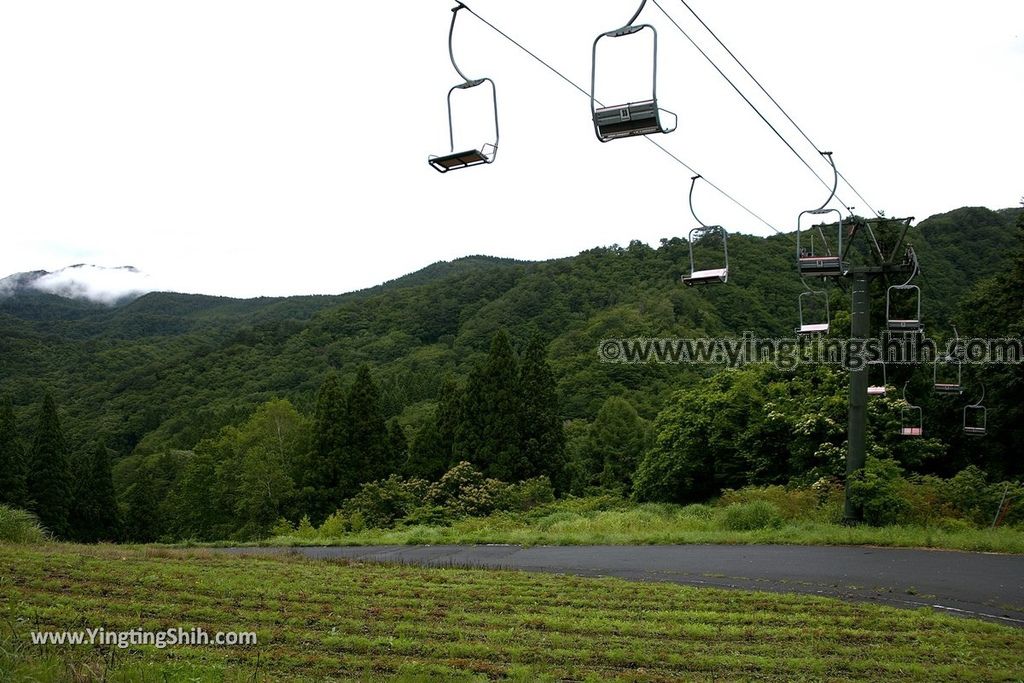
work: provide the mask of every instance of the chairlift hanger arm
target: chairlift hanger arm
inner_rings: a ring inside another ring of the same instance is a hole
[[[835,197],[838,185],[838,172],[832,156],[832,152],[818,152],[827,159],[833,171],[834,181],[831,192],[828,198],[817,210],[817,212],[822,212]]]
[[[689,206],[691,214],[701,227],[709,227],[695,213],[693,202],[693,197],[695,185],[697,180],[702,178],[702,176],[698,174],[691,178],[691,185],[689,193]]]
[[[648,0],[642,0],[638,8],[627,23],[622,27],[625,29],[631,27],[635,21],[636,21],[646,5]]]
[[[449,32],[448,44],[450,60],[455,70],[462,79],[468,84],[473,82],[460,68],[456,62],[453,49],[453,38],[458,12],[463,9],[468,9],[463,3],[459,2],[456,6],[451,9],[452,13],[452,19]]]

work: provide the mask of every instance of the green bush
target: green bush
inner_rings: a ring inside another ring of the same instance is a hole
[[[697,503],[687,505],[679,508],[678,513],[680,517],[704,520],[709,520],[714,517],[715,511],[711,506]]]
[[[282,517],[273,525],[270,531],[271,536],[287,536],[292,535],[295,531],[294,525],[288,520]]]
[[[849,494],[852,502],[863,509],[863,518],[869,525],[880,526],[907,523],[912,515],[912,508],[908,498],[909,483],[903,476],[903,470],[896,461],[889,459],[881,459],[869,456],[864,468],[852,476],[849,486]]]
[[[343,512],[339,510],[327,517],[327,518],[317,530],[319,537],[326,539],[342,537],[349,529],[349,521]]]
[[[509,485],[495,479],[488,479],[470,463],[463,461],[454,466],[437,482],[430,485],[426,495],[426,503],[443,507],[456,517],[473,516],[484,516],[498,509],[499,504]]]
[[[554,502],[555,498],[554,490],[550,480],[546,475],[536,478],[525,480],[507,487],[501,494],[497,503],[498,509],[513,511],[526,511],[542,505]]]
[[[390,528],[412,511],[422,500],[428,485],[423,480],[415,479],[405,480],[395,474],[386,479],[363,484],[359,492],[345,503],[344,512],[350,517],[357,512],[361,514],[366,526],[370,528]]]
[[[48,535],[34,514],[23,510],[8,507],[0,504],[0,543],[29,544],[39,544],[48,540]]]
[[[784,522],[779,508],[773,503],[763,500],[756,500],[750,502],[733,504],[723,508],[720,518],[720,524],[723,529],[730,531],[748,531],[772,528],[779,528]]]
[[[812,518],[819,505],[819,493],[809,488],[795,489],[788,489],[782,486],[775,485],[762,487],[750,486],[735,490],[728,489],[724,491],[718,502],[723,506],[761,501],[770,503],[778,509],[783,518],[787,519]]]

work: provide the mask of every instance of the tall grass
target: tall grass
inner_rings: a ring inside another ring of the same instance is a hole
[[[37,544],[45,542],[49,536],[32,513],[0,504],[0,543],[19,544]]]
[[[626,503],[591,505],[585,499],[561,501],[522,514],[503,513],[479,518],[465,518],[444,526],[413,525],[389,529],[368,529],[355,533],[276,536],[260,544],[272,546],[305,545],[449,544],[504,543],[527,545],[655,544],[685,544],[708,543],[745,544],[768,543],[803,545],[870,545],[1018,553],[1024,554],[1024,531],[1011,528],[979,529],[962,525],[936,526],[845,526],[835,521],[837,511],[829,505],[788,510],[767,500],[754,500],[749,495],[736,502],[714,506]]]

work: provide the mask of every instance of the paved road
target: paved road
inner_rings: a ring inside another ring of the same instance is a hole
[[[256,554],[297,552],[312,558],[360,560],[436,566],[485,567],[591,576],[611,576],[644,581],[666,581],[684,584],[817,594],[905,607],[930,607],[959,615],[976,617],[1024,628],[1024,556],[890,548],[745,545],[620,546],[545,546],[525,548],[508,545],[476,546],[399,546],[283,548],[231,548],[224,551],[241,554]]]

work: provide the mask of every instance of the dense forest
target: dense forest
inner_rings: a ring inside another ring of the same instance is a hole
[[[267,533],[280,518],[321,523],[368,484],[401,475],[404,481],[438,482],[463,461],[491,482],[547,480],[556,494],[613,491],[645,500],[696,501],[745,484],[807,483],[844,474],[846,373],[822,366],[785,371],[766,365],[722,372],[715,366],[598,363],[597,343],[613,337],[792,336],[801,284],[793,269],[793,236],[731,236],[729,242],[730,284],[722,287],[684,288],[678,280],[688,266],[688,244],[680,238],[593,249],[574,257],[538,263],[475,256],[437,265],[371,289],[344,295],[246,300],[155,292],[113,308],[26,290],[0,299],[0,501],[36,509],[51,531],[85,540],[112,537],[114,527],[127,538],[249,538]],[[909,235],[922,264],[921,286],[928,334],[996,337],[1024,335],[1024,220],[1020,209],[965,208],[923,220]],[[964,379],[969,392],[984,382],[992,429],[986,438],[971,440],[960,432],[961,402],[930,395],[931,369],[896,369],[888,383],[908,386],[926,414],[926,439],[907,440],[896,437],[902,403],[895,393],[871,404],[872,455],[894,459],[909,470],[949,476],[972,464],[997,477],[1021,475],[1021,366],[970,367]],[[849,330],[849,294],[833,286],[830,297],[837,335]],[[877,283],[872,319],[881,322],[885,285]]]

